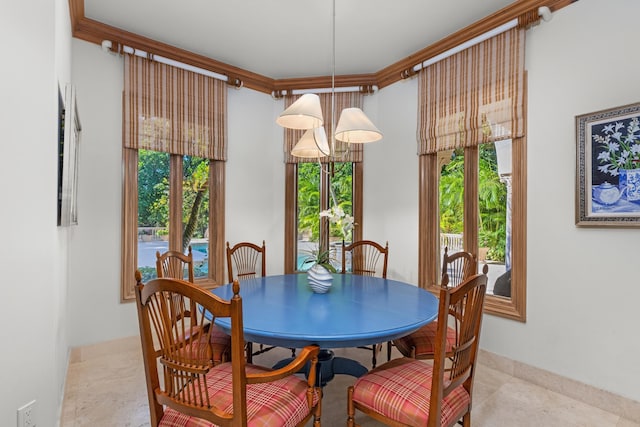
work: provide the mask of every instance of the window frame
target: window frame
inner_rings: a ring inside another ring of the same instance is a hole
[[[284,249],[284,274],[291,274],[296,273],[297,243],[297,215],[298,163],[285,163],[285,215],[284,238],[285,242]],[[352,162],[353,166],[352,173],[352,212],[356,226],[353,230],[353,241],[362,240],[363,208],[363,167],[362,162]],[[330,198],[329,187],[330,182],[328,174],[321,172],[320,187],[320,211],[329,209]],[[321,218],[320,231],[320,239],[323,244],[328,244],[329,233],[328,218]],[[323,163],[322,168],[327,167],[327,163]]]
[[[129,302],[135,299],[134,289],[135,283],[134,273],[137,268],[138,182],[138,149],[123,148],[123,181],[121,275],[121,302]],[[209,236],[208,249],[209,257],[208,276],[204,278],[199,278],[194,281],[200,287],[208,289],[216,287],[225,282],[224,260],[225,198],[225,161],[209,159]],[[169,233],[169,250],[181,250],[182,228],[182,181],[183,155],[170,154],[170,189],[169,216],[170,220]],[[177,227],[175,221],[179,221]]]
[[[485,301],[484,312],[490,314],[519,321],[526,322],[526,247],[527,157],[526,137],[513,138],[512,147],[512,233],[511,238],[512,274],[511,297],[507,298],[487,294]],[[419,156],[419,270],[418,275],[420,286],[433,292],[438,292],[440,283],[439,246],[439,210],[431,208],[439,205],[439,180],[442,161],[436,153]],[[464,152],[465,159],[464,198],[464,222],[463,245],[465,250],[478,254],[478,173],[479,147],[465,147]]]

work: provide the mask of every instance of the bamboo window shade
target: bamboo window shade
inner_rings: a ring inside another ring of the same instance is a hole
[[[358,92],[339,92],[334,93],[335,99],[335,116],[336,126],[332,126],[332,93],[322,93],[318,94],[320,100],[326,134],[330,144],[332,136],[332,129],[335,129],[341,113],[343,109],[352,107],[363,108],[363,94]],[[332,159],[328,156],[320,158],[320,162],[328,162],[332,161],[345,162],[363,162],[363,144],[350,144],[336,140],[335,152],[338,154]],[[317,162],[318,158],[301,158],[291,155],[291,151],[296,144],[302,137],[306,130],[284,128],[284,149],[285,163]],[[301,95],[287,95],[284,97],[285,109],[295,102]],[[340,153],[346,153],[343,157]]]
[[[423,155],[463,147],[472,147],[484,143],[524,136],[524,53],[525,29],[514,28],[424,68],[419,73],[418,129],[418,154]]]
[[[204,75],[133,55],[125,54],[125,67],[123,105],[123,144],[124,148],[144,149],[225,161],[227,154],[226,142],[227,132],[226,126],[227,90],[225,82]]]

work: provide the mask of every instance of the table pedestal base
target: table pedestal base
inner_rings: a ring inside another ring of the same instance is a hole
[[[318,356],[318,371],[316,384],[323,387],[334,378],[335,374],[344,374],[359,377],[368,372],[368,369],[358,362],[349,358],[341,357],[335,357],[333,350],[321,349]],[[273,366],[274,370],[285,366],[294,359],[288,358],[277,363]],[[308,377],[309,368],[309,364],[306,364],[304,368],[300,371]]]

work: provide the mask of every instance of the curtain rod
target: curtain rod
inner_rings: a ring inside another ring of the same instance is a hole
[[[490,38],[507,31],[517,26],[518,24],[518,19],[516,18],[463,43],[440,54],[426,60],[414,66],[412,69],[414,73],[428,66],[440,61],[468,48],[478,44]],[[548,6],[543,6],[538,8],[538,15],[546,22],[550,21],[552,17],[552,13]]]
[[[103,40],[101,44],[103,51],[108,52],[112,52],[117,54],[122,53],[126,53],[131,54],[161,63],[217,79],[229,83],[229,79],[228,76],[177,61],[161,56],[153,54],[125,45],[117,44],[118,50],[116,51],[112,50],[113,43],[109,40]],[[229,84],[231,84],[237,88],[242,87],[242,81],[238,79]]]

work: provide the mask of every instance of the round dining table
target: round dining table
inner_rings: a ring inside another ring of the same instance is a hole
[[[358,362],[350,359],[334,356],[330,349],[371,345],[396,339],[409,334],[435,319],[438,311],[438,300],[433,294],[414,285],[394,280],[350,274],[334,274],[332,286],[328,292],[322,294],[314,293],[309,286],[306,273],[259,277],[240,281],[240,290],[243,306],[243,328],[245,340],[285,348],[299,348],[315,343],[322,348],[320,358],[322,386],[337,373],[360,376],[369,371]],[[223,299],[230,299],[233,295],[231,283],[211,291]],[[216,318],[214,323],[230,334],[230,318]],[[287,361],[283,361],[275,367],[284,365]]]

